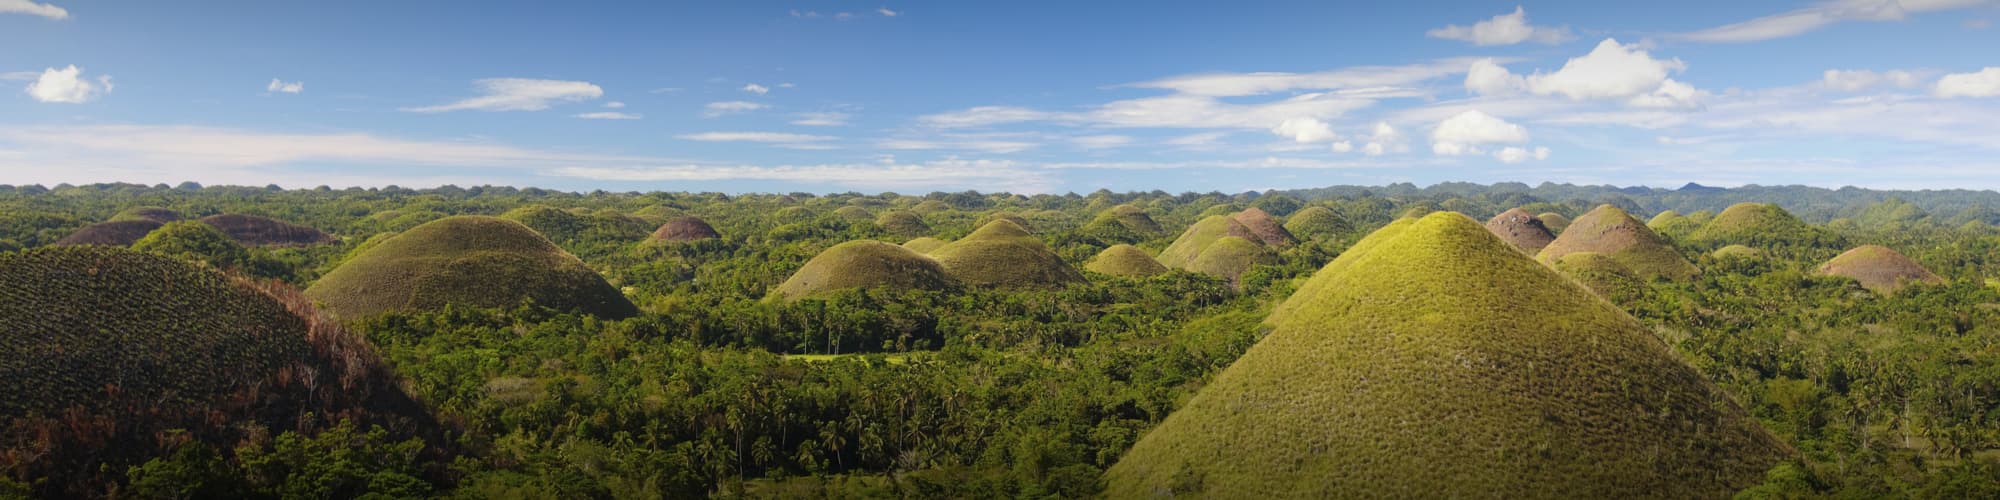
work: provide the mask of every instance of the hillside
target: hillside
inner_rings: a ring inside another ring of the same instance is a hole
[[[160,207],[143,206],[125,209],[112,217],[111,221],[130,220],[149,220],[162,223],[180,221],[186,219],[183,215],[173,210]]]
[[[918,237],[905,242],[901,246],[921,254],[928,254],[935,250],[944,246],[950,242],[931,237]]]
[[[1745,202],[1732,205],[1687,235],[1687,240],[1692,243],[1707,244],[1725,244],[1732,243],[1756,246],[1777,244],[1808,245],[1816,243],[1819,238],[1814,229],[1787,211],[1774,204]]]
[[[1143,277],[1156,275],[1167,272],[1168,269],[1142,250],[1127,244],[1119,244],[1106,248],[1085,265],[1085,270],[1107,275],[1126,277]]]
[[[1636,274],[1647,279],[1686,280],[1701,272],[1683,257],[1668,242],[1622,209],[1606,203],[1573,221],[1567,229],[1539,253],[1541,260],[1554,262],[1571,253],[1590,252],[1602,254],[1624,265]]]
[[[1520,208],[1514,208],[1496,215],[1484,225],[1487,229],[1517,248],[1531,255],[1537,253],[1556,238],[1539,218]]]
[[[1852,278],[1860,282],[1863,287],[1878,293],[1891,294],[1914,283],[1941,283],[1946,281],[1898,251],[1879,245],[1865,245],[1848,250],[1825,263],[1816,270],[1819,274]]]
[[[913,212],[896,210],[884,212],[874,221],[885,230],[892,234],[908,237],[912,237],[930,234],[933,230],[920,216]]]
[[[650,236],[653,240],[678,242],[720,238],[720,234],[707,222],[697,217],[689,216],[681,216],[669,220],[658,227]]]
[[[995,220],[963,238],[936,249],[930,253],[952,277],[969,286],[988,286],[1006,288],[1050,288],[1083,281],[1082,275],[1056,255],[1040,240],[1015,223],[1004,220]]]
[[[1280,224],[1273,216],[1261,209],[1252,207],[1232,215],[1231,218],[1244,226],[1257,242],[1269,247],[1278,248],[1286,247],[1296,243],[1296,238]]]
[[[884,287],[901,290],[946,290],[955,288],[956,284],[937,261],[904,247],[872,240],[857,240],[843,243],[830,248],[815,256],[772,292],[775,297],[792,300],[841,289]]]
[[[1189,271],[1206,274],[1224,279],[1233,286],[1240,287],[1241,275],[1255,265],[1275,263],[1277,256],[1265,246],[1240,237],[1229,236],[1221,239],[1206,249],[1187,267]]]
[[[317,229],[260,216],[237,214],[220,214],[201,218],[202,222],[218,229],[239,243],[250,246],[304,246],[333,243],[339,240],[333,236]]]
[[[427,223],[386,239],[345,261],[305,291],[308,296],[343,318],[363,317],[398,310],[435,310],[449,304],[483,307],[512,307],[531,300],[537,305],[610,317],[633,316],[637,309],[617,290],[579,260],[520,223],[494,217],[456,216]]]
[[[1293,213],[1285,220],[1284,228],[1295,236],[1304,239],[1317,239],[1331,237],[1353,229],[1351,225],[1332,210],[1322,206],[1310,206]]]
[[[131,245],[162,226],[162,222],[146,219],[128,219],[92,224],[79,229],[55,242],[54,245],[90,245],[123,247]]]
[[[1634,318],[1524,255],[1461,214],[1435,213],[1398,229],[1349,262],[1330,264],[1287,301],[1293,310],[1267,335],[1144,437],[1105,474],[1106,496],[1116,498],[1186,495],[1229,498],[1422,497],[1721,497],[1762,481],[1766,469],[1792,452],[1683,362]]]
[[[646,238],[655,226],[642,217],[623,215],[609,211],[584,215],[543,205],[528,205],[504,213],[499,217],[522,223],[552,241],[560,244],[584,241],[636,241]]]
[[[1537,219],[1543,222],[1544,226],[1552,232],[1559,235],[1567,229],[1572,222],[1570,218],[1557,213],[1549,212],[1545,212],[1536,215]]]
[[[1231,217],[1211,214],[1192,225],[1159,254],[1158,259],[1162,264],[1170,268],[1185,268],[1190,265],[1202,251],[1222,238],[1231,236],[1248,239],[1257,238],[1248,228]]]

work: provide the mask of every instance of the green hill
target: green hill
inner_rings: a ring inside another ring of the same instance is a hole
[[[1295,236],[1304,239],[1316,239],[1332,237],[1352,229],[1348,223],[1331,209],[1321,206],[1311,206],[1300,210],[1290,215],[1285,221],[1284,228]]]
[[[1220,498],[1526,498],[1725,497],[1762,481],[1765,470],[1792,453],[1632,317],[1514,249],[1475,222],[1455,213],[1436,213],[1395,229],[1354,258],[1344,255],[1286,301],[1293,309],[1271,332],[1132,447],[1104,476],[1107,498],[1187,496]]]
[[[905,242],[901,246],[921,254],[928,254],[948,244],[950,242],[931,237],[920,237]]]
[[[1891,294],[1913,283],[1941,283],[1945,281],[1915,261],[1892,249],[1878,245],[1865,245],[1846,251],[1818,267],[1819,274],[1852,278],[1860,282],[1863,287],[1881,294]]]
[[[40,496],[59,498],[103,496],[106,487],[124,479],[124,469],[172,449],[174,441],[161,436],[200,441],[227,451],[251,436],[314,428],[341,418],[410,430],[403,423],[429,420],[423,410],[407,399],[361,338],[318,321],[307,302],[288,289],[259,287],[175,258],[111,247],[74,246],[44,248],[0,255],[0,448],[9,451],[0,477],[43,480],[35,489]]]
[[[1486,223],[1485,227],[1503,240],[1523,251],[1531,255],[1538,252],[1556,238],[1538,218],[1522,209],[1514,208],[1497,215]]]
[[[983,226],[969,235],[937,249],[930,253],[952,277],[969,286],[989,286],[1007,288],[1031,288],[1060,287],[1070,283],[1083,281],[1082,275],[1050,250],[1044,243],[1013,222],[998,219]]]
[[[773,292],[776,297],[793,300],[840,289],[887,287],[902,290],[947,290],[957,286],[937,261],[904,247],[872,240],[857,240],[843,243],[827,249],[811,259]]]
[[[1273,216],[1261,209],[1252,207],[1232,215],[1231,218],[1245,227],[1256,241],[1266,246],[1278,248],[1289,246],[1296,243],[1296,238],[1280,224]]]
[[[1202,251],[1224,237],[1233,236],[1248,239],[1256,238],[1248,228],[1239,222],[1229,217],[1218,215],[1211,215],[1190,226],[1159,255],[1158,260],[1169,268],[1181,269],[1191,265]]]
[[[130,220],[149,220],[162,223],[166,223],[184,220],[184,216],[176,211],[170,209],[159,207],[142,206],[125,209],[112,217],[111,221]]]
[[[1540,252],[1539,257],[1546,262],[1556,262],[1569,253],[1588,252],[1599,253],[1619,262],[1638,275],[1647,279],[1686,280],[1699,274],[1699,269],[1685,259],[1664,239],[1621,209],[1606,203],[1573,221],[1559,236]]]
[[[1616,303],[1625,303],[1643,296],[1647,288],[1646,282],[1621,263],[1602,254],[1591,252],[1579,252],[1566,255],[1554,262],[1552,268],[1583,285],[1594,292]]]
[[[512,307],[529,300],[543,306],[610,317],[624,317],[636,314],[636,308],[617,290],[580,261],[521,223],[493,217],[455,216],[427,223],[386,239],[344,262],[309,288],[305,294],[340,316],[352,318],[399,310],[435,310],[449,304],[483,307]]]
[[[1240,237],[1226,236],[1202,251],[1198,257],[1188,266],[1187,270],[1222,278],[1234,286],[1240,286],[1240,278],[1252,265],[1273,263],[1278,257],[1263,245]]]
[[[1004,212],[996,212],[984,216],[977,220],[973,226],[983,228],[989,225],[993,222],[1003,220],[1013,223],[1019,228],[1025,231],[1032,232],[1034,227],[1030,224],[1028,220],[1017,214]]]
[[[876,219],[876,223],[889,233],[907,237],[917,236],[932,233],[932,228],[919,216],[913,212],[896,210],[884,212]]]
[[[304,246],[334,243],[339,239],[318,229],[286,222],[266,217],[240,214],[220,214],[202,218],[200,222],[213,226],[241,244],[252,246]]]
[[[849,205],[841,207],[833,211],[834,216],[853,222],[858,222],[872,220],[875,216],[872,211],[860,206]]]
[[[1684,238],[1698,229],[1702,225],[1672,209],[1657,214],[1646,223],[1649,228],[1662,235],[1674,238]]]
[[[1557,213],[1551,212],[1545,212],[1536,215],[1536,218],[1542,221],[1545,227],[1549,229],[1552,233],[1559,235],[1566,230],[1572,221],[1567,217]]]
[[[133,244],[131,249],[193,261],[204,262],[219,269],[240,269],[251,261],[250,253],[246,248],[212,226],[196,221],[177,221],[166,224]]]
[[[130,219],[97,223],[86,226],[56,241],[54,245],[64,246],[75,245],[92,245],[126,247],[140,240],[149,233],[163,225],[161,222],[145,219]]]
[[[669,220],[658,227],[651,235],[649,239],[660,241],[693,241],[720,238],[719,233],[707,222],[697,217],[689,216],[681,216]]]
[[[1143,277],[1156,275],[1167,272],[1168,269],[1142,250],[1128,244],[1119,244],[1106,248],[1085,265],[1086,270],[1102,274],[1125,277]]]
[[[583,215],[542,205],[529,205],[506,212],[499,217],[522,223],[554,242],[569,244],[586,241],[636,241],[644,239],[654,230],[654,224],[641,217],[623,215],[609,211],[587,215]]]
[[[1717,259],[1757,259],[1763,257],[1763,252],[1759,250],[1743,245],[1737,244],[1731,244],[1710,252],[1710,256]]]
[[[1736,243],[1756,246],[1760,244],[1811,244],[1815,242],[1814,229],[1782,208],[1774,204],[1745,202],[1732,205],[1716,216],[1687,235],[1688,242],[1706,244]]]
[[[1402,218],[1392,222],[1362,238],[1344,251],[1313,275],[1315,277],[1325,274],[1342,272],[1355,262],[1370,254],[1383,243],[1395,239],[1403,231],[1414,225],[1419,219],[1411,218]],[[1279,303],[1267,317],[1263,323],[1267,325],[1275,325],[1292,313],[1303,301],[1287,301]],[[1312,296],[1324,293],[1324,287],[1332,285],[1334,281],[1328,280],[1310,279],[1294,292],[1293,296]]]
[[[1149,239],[1160,235],[1164,230],[1145,210],[1131,204],[1121,204],[1100,212],[1082,228],[1083,232],[1102,238],[1118,241],[1137,241]]]

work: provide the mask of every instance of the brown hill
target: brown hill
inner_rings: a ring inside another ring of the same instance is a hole
[[[775,296],[787,300],[793,300],[842,289],[885,287],[901,290],[947,290],[957,286],[937,261],[904,247],[872,240],[857,240],[843,243],[830,248],[811,259],[773,292]]]
[[[1847,251],[1830,260],[1818,268],[1820,275],[1841,276],[1856,279],[1865,288],[1881,294],[1891,294],[1913,283],[1943,283],[1944,279],[1934,274],[1913,260],[1892,249],[1878,245],[1864,245]]]
[[[1277,248],[1282,248],[1296,243],[1295,237],[1287,230],[1271,215],[1259,208],[1252,207],[1232,215],[1231,218],[1248,229],[1254,239],[1266,246]]]
[[[1248,239],[1258,238],[1246,226],[1230,217],[1218,215],[1211,215],[1192,225],[1158,255],[1158,259],[1162,264],[1174,269],[1184,269],[1198,257],[1201,251],[1222,238],[1231,236]]]
[[[1574,220],[1566,230],[1540,252],[1539,256],[1543,261],[1553,263],[1568,254],[1582,252],[1596,252],[1617,261],[1642,278],[1651,279],[1686,280],[1698,275],[1700,271],[1676,251],[1665,239],[1623,210],[1609,204],[1605,204]]]
[[[53,245],[91,245],[127,247],[143,238],[152,231],[164,225],[162,222],[145,219],[132,219],[99,223],[86,226],[57,241]]]
[[[719,234],[712,226],[702,219],[691,216],[681,216],[670,220],[660,226],[653,232],[651,239],[667,241],[691,241],[720,238]]]
[[[1537,253],[1555,239],[1553,233],[1544,225],[1542,221],[1523,209],[1514,208],[1497,215],[1486,223],[1485,227],[1503,240],[1530,255]]]
[[[315,228],[294,224],[265,217],[240,214],[221,214],[201,218],[202,222],[218,229],[241,244],[253,246],[303,246],[332,243],[338,241],[335,237]]]
[[[185,220],[183,215],[173,210],[160,207],[134,207],[125,210],[114,216],[111,220],[150,220],[163,223]]]

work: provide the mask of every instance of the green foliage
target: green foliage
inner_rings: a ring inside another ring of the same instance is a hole
[[[1327,238],[1352,231],[1350,224],[1334,211],[1322,206],[1310,206],[1291,214],[1285,221],[1284,228],[1296,236],[1310,240]]]
[[[261,270],[256,268],[268,266],[253,266],[250,252],[217,229],[197,221],[169,222],[132,245],[134,250],[205,263],[219,269],[242,269],[253,274],[264,275],[271,272],[282,272],[282,269]]]

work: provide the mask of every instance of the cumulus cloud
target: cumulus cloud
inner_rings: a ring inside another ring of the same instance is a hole
[[[26,87],[25,92],[38,101],[46,103],[84,103],[94,100],[102,94],[111,92],[114,87],[109,75],[100,76],[94,81],[83,76],[83,71],[75,65],[70,65],[63,69],[47,68]]]
[[[1962,73],[1948,74],[1940,78],[1935,86],[1934,94],[1939,97],[1991,97],[2000,96],[2000,67],[1986,67],[1980,71],[1972,73]]]
[[[1502,14],[1486,20],[1480,21],[1469,27],[1455,25],[1429,30],[1427,36],[1435,38],[1464,41],[1480,46],[1509,45],[1530,41],[1546,44],[1556,44],[1573,39],[1567,27],[1538,27],[1528,24],[1523,7],[1517,6],[1516,10],[1509,14]]]
[[[1178,76],[1126,85],[1131,87],[1164,89],[1190,95],[1224,97],[1257,95],[1298,90],[1360,89],[1403,86],[1456,74],[1464,71],[1474,58],[1448,58],[1423,63],[1395,66],[1360,66],[1310,73],[1268,72],[1240,73],[1216,73]]]
[[[572,115],[577,118],[603,120],[637,120],[643,118],[642,115],[619,112],[590,112]]]
[[[1605,98],[1628,98],[1657,90],[1670,74],[1685,69],[1685,63],[1677,59],[1662,60],[1653,58],[1635,45],[1624,45],[1608,37],[1586,55],[1568,60],[1563,67],[1553,73],[1545,74],[1538,73],[1525,78],[1529,88],[1541,95],[1561,94],[1575,100]]]
[[[1464,85],[1469,92],[1480,95],[1502,95],[1514,93],[1526,88],[1527,84],[1524,78],[1514,74],[1491,58],[1475,60],[1468,70]]]
[[[1920,84],[1920,79],[1916,74],[1902,70],[1893,70],[1882,72],[1867,70],[1825,70],[1822,83],[1828,88],[1848,92],[1855,92],[1883,85],[1891,85],[1903,88],[1911,88]]]
[[[1805,8],[1674,36],[1672,38],[1700,42],[1725,43],[1752,42],[1800,35],[1835,23],[1847,21],[1899,21],[1914,13],[1960,9],[1993,4],[1993,0],[1827,0]]]
[[[1526,148],[1509,146],[1502,149],[1494,154],[1495,158],[1504,163],[1512,164],[1519,163],[1529,160],[1546,160],[1552,152],[1546,147],[1536,147],[1531,150]]]
[[[749,83],[742,87],[740,90],[760,95],[764,95],[768,93],[770,89],[768,87],[754,83]]]
[[[1529,134],[1525,128],[1477,110],[1469,110],[1440,122],[1432,133],[1433,153],[1441,155],[1483,154],[1482,145],[1504,143],[1521,143],[1529,140]]]
[[[912,164],[890,161],[871,163],[761,166],[753,165],[672,165],[633,167],[565,167],[549,171],[550,175],[598,180],[642,182],[744,180],[819,183],[831,183],[845,186],[905,190],[931,189],[936,190],[962,189],[971,186],[1028,194],[1044,193],[1054,189],[1057,183],[1046,171],[1006,160],[973,160],[951,159]]]
[[[267,85],[267,92],[276,93],[298,94],[303,92],[303,82],[284,82],[274,77]]]
[[[826,136],[772,132],[707,132],[703,133],[678,135],[679,139],[707,142],[751,142],[784,143],[815,142],[831,140],[835,137]]]
[[[850,118],[850,114],[839,112],[805,112],[796,114],[794,119],[790,123],[794,125],[807,126],[846,126]]]
[[[1331,126],[1319,120],[1310,118],[1293,118],[1284,120],[1278,125],[1270,129],[1273,134],[1290,139],[1298,143],[1330,142],[1339,140],[1340,136],[1332,130]]]
[[[705,110],[704,115],[712,118],[732,114],[765,109],[770,106],[764,104],[745,101],[723,101],[721,102],[712,102],[705,105]]]
[[[517,78],[491,78],[474,81],[474,85],[480,95],[451,103],[429,106],[401,108],[403,112],[434,113],[469,110],[494,112],[501,111],[536,111],[548,109],[552,104],[559,102],[576,102],[600,98],[604,91],[598,86],[589,82]]]
[[[1700,108],[1702,100],[1709,94],[1690,85],[1670,79],[1666,79],[1661,82],[1659,87],[1652,92],[1632,97],[1628,102],[1631,106],[1645,108],[1686,109]]]
[[[0,14],[22,14],[39,16],[54,20],[68,19],[69,14],[66,9],[51,4],[34,2],[30,0],[0,0]]]
[[[1409,152],[1408,141],[1397,129],[1387,122],[1377,122],[1372,128],[1371,133],[1367,138],[1366,144],[1361,147],[1361,152],[1370,156],[1378,156],[1388,153],[1398,153]]]

